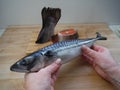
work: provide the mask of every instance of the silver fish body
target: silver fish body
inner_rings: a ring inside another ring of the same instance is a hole
[[[96,40],[106,40],[106,37],[102,37],[99,33],[97,33],[97,37],[96,38],[82,39],[70,40],[58,42],[53,44],[40,49],[24,57],[20,60],[16,62],[16,63],[12,65],[10,69],[12,70],[10,71],[23,72],[34,72],[39,70],[54,62],[57,58],[61,58],[62,62],[62,64],[67,62],[80,55],[81,53],[81,46],[84,45],[88,45],[86,46],[91,47]]]

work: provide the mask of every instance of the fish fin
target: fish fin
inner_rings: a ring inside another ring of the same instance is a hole
[[[53,18],[55,20],[54,24],[55,23],[56,25],[59,20],[61,16],[61,9],[59,8],[53,8],[47,7],[49,8],[44,7],[41,12],[42,19],[43,25],[43,27],[46,26],[47,23],[52,21]]]
[[[43,27],[45,25],[46,13],[47,9],[48,8],[44,7],[41,12],[42,20]]]
[[[52,57],[56,54],[52,51],[50,50],[48,51],[44,54],[44,55],[48,57]]]
[[[96,32],[97,36],[95,37],[99,39],[97,40],[107,40],[107,37],[102,36],[99,32]]]

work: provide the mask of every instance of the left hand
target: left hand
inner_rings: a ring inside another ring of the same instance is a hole
[[[28,90],[54,90],[54,85],[57,77],[57,73],[61,65],[61,60],[59,59],[55,61],[55,62],[48,66],[44,68],[37,72],[31,73],[29,73],[25,74],[25,89]]]

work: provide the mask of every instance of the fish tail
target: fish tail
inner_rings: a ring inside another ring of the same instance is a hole
[[[53,21],[49,19],[52,18],[56,21],[54,22],[56,25],[59,20],[61,16],[61,9],[57,8],[53,8],[47,7],[49,8],[44,7],[41,12],[42,18],[43,26],[46,26],[46,24],[49,20],[49,22]]]
[[[38,35],[38,37],[36,41],[36,43],[43,43],[48,41],[51,39],[51,35],[52,37],[54,33],[54,29],[61,16],[61,9],[57,8],[53,8],[47,7],[49,8],[44,7],[41,12],[42,18],[42,28]]]
[[[99,32],[96,32],[97,36],[95,37],[99,39],[97,40],[107,40],[107,37],[102,36]]]

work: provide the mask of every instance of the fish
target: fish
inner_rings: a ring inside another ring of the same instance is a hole
[[[41,12],[42,16],[42,27],[39,33],[36,41],[34,42],[37,44],[39,44],[47,42],[47,41],[51,40],[51,38],[54,34],[54,29],[59,20],[61,16],[61,9],[59,8],[53,8],[47,7],[49,8],[44,7]]]
[[[11,66],[10,69],[11,71],[20,72],[26,73],[27,72],[36,72],[45,67],[49,65],[55,61],[56,61],[56,59],[60,58],[61,60],[61,64],[62,64],[66,63],[70,61],[74,58],[78,56],[82,53],[81,50],[81,46],[84,45],[88,45],[86,46],[91,47],[94,43],[95,41],[100,40],[105,40],[108,38],[106,37],[101,36],[101,34],[97,32],[97,34],[95,38],[78,39],[70,40],[62,41],[54,43],[39,49],[28,55],[24,57]]]

